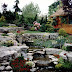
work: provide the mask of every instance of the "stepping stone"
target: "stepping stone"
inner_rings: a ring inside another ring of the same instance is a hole
[[[7,66],[5,69],[7,70],[5,71],[9,71],[13,69],[12,68],[11,66]]]
[[[5,68],[5,66],[0,66],[0,71],[3,71]]]
[[[34,68],[30,69],[31,72],[35,72],[37,69],[38,68]]]
[[[1,63],[2,66],[8,66],[9,64],[9,62],[5,62],[7,63]]]
[[[32,53],[27,53],[28,56],[32,56],[34,54]]]
[[[29,51],[29,53],[33,53],[33,51]]]
[[[53,62],[55,65],[59,63],[57,62]]]
[[[49,58],[54,58],[54,56],[53,55],[49,55],[48,54]]]
[[[29,60],[32,61],[33,57],[34,56],[28,56]]]
[[[53,62],[55,62],[59,60],[56,58],[51,58]]]

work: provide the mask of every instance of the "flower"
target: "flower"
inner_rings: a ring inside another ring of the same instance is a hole
[[[64,55],[67,55],[65,52]]]
[[[17,31],[17,33],[20,33],[20,31]]]

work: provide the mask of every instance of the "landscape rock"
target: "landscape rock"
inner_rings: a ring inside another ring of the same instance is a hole
[[[8,66],[9,64],[9,62],[5,62],[7,63],[1,63],[2,66]]]
[[[5,68],[5,66],[0,66],[0,71],[3,71]]]
[[[10,66],[8,66],[4,69],[7,71],[11,71],[12,69],[12,67]]]
[[[68,56],[69,61],[72,62],[72,52],[62,51],[59,55],[64,59],[68,60],[67,59]],[[64,55],[65,53],[66,55]],[[65,56],[67,55],[67,57]]]
[[[49,55],[50,53],[51,55],[55,54],[59,54],[62,50],[61,49],[51,48],[44,48],[43,50],[47,52],[45,53]]]

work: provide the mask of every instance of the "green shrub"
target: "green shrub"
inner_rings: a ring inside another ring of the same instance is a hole
[[[72,63],[67,60],[64,60],[61,56],[59,59],[59,63],[63,65],[61,66],[65,69],[72,69]]]
[[[54,32],[54,29],[52,25],[51,24],[47,24],[45,25],[46,27],[46,31],[53,32]]]
[[[63,45],[62,48],[62,50],[67,50],[66,46]]]
[[[5,17],[3,16],[1,16],[0,21],[0,22],[4,22],[5,21]]]
[[[45,24],[42,24],[39,30],[39,31],[44,32],[46,31],[46,27]]]
[[[24,59],[22,55],[21,57],[16,58],[15,60],[11,60],[10,63],[11,68],[12,66],[13,72],[30,72],[31,66],[27,65],[26,64],[27,60]]]
[[[58,32],[59,28],[54,28],[54,32]]]
[[[56,70],[57,69],[60,69],[62,66],[62,64],[58,63],[60,64],[55,65]]]
[[[62,46],[62,49],[68,51],[72,51],[72,46]]]
[[[33,27],[29,30],[34,31],[35,31],[35,27]]]
[[[67,34],[65,30],[61,28],[60,30],[59,28],[59,35],[66,36]]]
[[[1,44],[4,46],[8,46],[7,47],[15,45],[13,44],[15,43],[11,40],[8,41]]]
[[[9,36],[5,33],[3,33],[2,36]]]

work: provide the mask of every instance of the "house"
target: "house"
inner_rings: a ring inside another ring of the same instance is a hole
[[[72,15],[69,15],[67,11],[66,13],[63,9],[64,8],[59,8],[55,13],[50,16],[50,18],[56,17],[56,19],[55,19],[57,23],[58,24],[55,26],[53,27],[58,28],[63,28],[67,33],[72,34]],[[61,21],[65,18],[66,24],[63,22]],[[62,16],[63,18],[63,19],[61,18]]]

